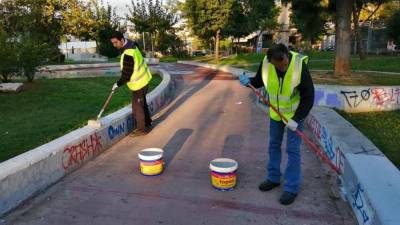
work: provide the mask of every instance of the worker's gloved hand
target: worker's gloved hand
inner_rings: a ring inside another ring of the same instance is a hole
[[[286,124],[287,127],[289,127],[287,128],[293,131],[297,131],[296,130],[298,126],[298,123],[295,121],[291,119],[290,118]]]
[[[248,86],[249,82],[250,84],[250,80],[243,72],[243,74],[239,76],[239,80],[242,85],[244,86]]]
[[[114,83],[112,89],[112,91],[115,91],[118,87],[117,83]]]

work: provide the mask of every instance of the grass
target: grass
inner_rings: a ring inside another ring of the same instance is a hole
[[[361,60],[358,58],[352,58],[352,70],[374,71],[395,72],[400,73],[400,56],[370,56],[365,60]],[[316,61],[310,60],[310,69],[318,69],[331,70],[333,69],[334,61],[333,57],[327,61]]]
[[[112,85],[118,78],[106,77],[98,78],[60,79],[44,79],[36,80],[32,83],[27,83],[23,92],[16,94],[10,94],[0,93],[0,162],[8,159],[29,150],[48,142],[82,126],[86,125],[87,120],[95,118],[111,90]],[[117,110],[131,102],[131,93],[126,86],[118,89],[112,99],[109,106],[104,115],[108,114]],[[149,88],[151,90],[160,83],[162,78],[154,75]]]
[[[351,123],[373,142],[399,169],[400,167],[400,142],[399,138],[400,130],[400,111],[381,112],[361,113],[352,113],[352,114],[339,111],[342,116]]]
[[[334,77],[332,72],[316,72],[312,72],[313,79],[316,84],[331,84],[354,85],[400,85],[400,75],[395,75],[379,74],[354,72],[351,76],[343,77]],[[352,56],[352,66],[353,70],[368,70],[392,72],[400,72],[400,56],[370,56],[364,61],[359,60],[356,56]],[[258,70],[259,64],[266,54],[258,54],[252,53],[250,54],[244,54],[234,55],[221,59],[217,61],[213,58],[209,56],[205,57],[197,58],[196,61],[210,63],[214,64],[229,65],[249,70],[255,72]],[[313,69],[324,70],[333,70],[334,52],[311,52],[310,57],[309,67],[312,71]]]
[[[320,72],[312,71],[311,73],[314,84],[327,84],[338,85],[336,84],[345,85],[351,85],[355,86],[364,85],[383,85],[387,86],[400,85],[400,75],[388,75],[369,73],[359,73],[354,72],[349,76],[342,77],[334,76],[332,72]]]

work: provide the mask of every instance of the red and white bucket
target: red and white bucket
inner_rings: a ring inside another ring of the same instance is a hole
[[[140,161],[140,170],[142,174],[142,175],[149,176],[153,176],[158,175],[162,173],[164,168],[163,151],[162,149],[158,148],[150,148],[140,151],[138,154]]]
[[[236,184],[237,179],[237,175],[236,173],[238,168],[238,164],[235,160],[227,158],[218,158],[211,161],[209,167],[211,171],[211,183],[213,187],[217,189],[222,191],[226,191],[233,190]]]

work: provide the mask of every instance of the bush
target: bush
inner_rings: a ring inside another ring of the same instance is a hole
[[[387,21],[387,33],[389,37],[390,38],[394,40],[395,42],[399,44],[400,42],[400,10],[396,10],[398,11],[394,12],[393,16],[389,17]]]
[[[0,30],[0,77],[2,82],[7,82],[15,75],[20,75],[19,70],[17,64],[17,55],[16,53],[18,48],[14,42],[10,41],[8,36],[4,31]]]

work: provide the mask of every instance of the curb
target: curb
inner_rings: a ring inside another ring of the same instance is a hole
[[[74,171],[92,159],[96,157],[127,135],[135,126],[131,113],[131,106],[129,105],[101,119],[102,127],[98,128],[87,126],[80,128],[50,142],[1,163],[0,164],[0,216],[5,214],[16,207],[23,202],[56,182],[66,175]],[[175,83],[171,81],[170,76],[166,71],[157,68],[157,71],[164,77],[159,86],[146,96],[152,116],[172,100]]]
[[[101,68],[120,67],[120,63],[118,62],[115,62],[111,63],[103,63],[83,64],[79,64],[59,65],[49,65],[40,67],[39,70],[49,71],[60,71],[79,70],[84,69]],[[157,58],[145,58],[146,63],[149,65],[158,65],[159,63],[159,59]]]
[[[305,121],[305,127],[310,130],[316,140],[322,147],[328,157],[341,171],[342,175],[338,177],[339,187],[343,200],[347,201],[357,219],[359,224],[368,225],[395,225],[400,224],[400,215],[398,212],[398,206],[400,206],[400,172],[386,156],[368,139],[360,132],[332,109],[321,107],[314,107]],[[265,109],[267,108],[256,95],[256,104]],[[225,72],[238,72],[237,69],[224,66]],[[206,67],[216,69],[220,66],[211,65]],[[195,65],[202,66],[202,63],[190,63],[190,65]],[[321,85],[321,89],[327,88]],[[179,62],[186,64],[183,60]],[[261,92],[265,95],[265,91]]]

